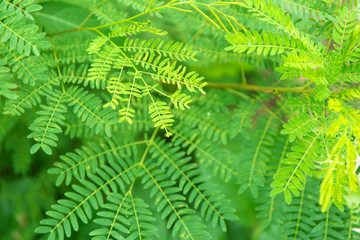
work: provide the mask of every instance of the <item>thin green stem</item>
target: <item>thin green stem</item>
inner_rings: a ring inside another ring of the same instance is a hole
[[[90,18],[92,16],[93,16],[94,13],[92,11],[84,20],[78,27],[78,28],[82,28]],[[97,6],[101,6],[106,0],[104,0]]]
[[[58,59],[56,50],[55,45],[55,43],[53,37],[50,38],[53,46],[53,53],[56,64],[57,70],[60,77],[60,81],[63,93],[65,93],[66,89],[65,91],[64,81],[63,83],[62,73],[60,68]]]
[[[149,151],[150,147],[154,142],[154,140],[159,130],[159,127],[157,127],[154,131],[145,150],[143,156],[142,154],[142,158],[139,163],[140,165],[144,165],[143,164]]]
[[[295,232],[294,235],[294,240],[296,240],[297,239],[300,225],[300,223],[302,215],[304,199],[305,194],[306,180],[303,185],[303,189],[302,190],[300,202],[298,215],[297,219]]]
[[[131,194],[136,178],[134,178],[134,179],[128,190],[122,199],[119,205],[115,215],[113,219],[112,223],[108,232],[106,240],[110,239],[111,238],[111,234],[114,228],[119,215],[125,201],[128,195],[132,196],[131,195]]]
[[[240,64],[240,68],[241,72],[242,82],[243,84],[247,84],[247,81],[244,69],[244,64],[242,61]]]
[[[90,18],[93,14],[94,13],[90,13],[78,27],[78,28],[82,28]]]

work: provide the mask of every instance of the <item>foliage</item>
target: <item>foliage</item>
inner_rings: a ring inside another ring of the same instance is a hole
[[[359,239],[359,169],[360,113],[358,109],[360,97],[360,30],[358,1],[308,0],[246,0],[242,1],[190,0],[87,0],[81,1],[35,0],[3,0],[0,4],[0,104],[2,111],[0,134],[0,172],[5,177],[0,180],[0,239],[9,239],[122,239]]]

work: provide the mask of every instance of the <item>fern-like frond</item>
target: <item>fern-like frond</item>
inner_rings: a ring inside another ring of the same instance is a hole
[[[287,12],[295,15],[304,19],[305,20],[314,20],[317,22],[323,22],[327,20],[329,20],[333,22],[336,22],[336,20],[331,14],[334,9],[334,7],[333,7],[329,9],[327,5],[318,0],[314,1],[302,0],[299,1],[289,0],[279,1],[280,0],[274,1],[274,2],[280,5],[283,9],[283,10]]]
[[[69,102],[69,106],[74,106],[74,111],[80,119],[90,127],[95,127],[96,134],[103,130],[107,136],[111,136],[111,124],[113,121],[117,121],[115,113],[109,109],[101,109],[102,105],[101,100],[93,94],[89,94],[88,91],[84,91],[82,88],[74,87],[70,87],[65,93],[67,98]]]
[[[155,197],[155,203],[157,207],[157,211],[162,212],[162,218],[167,218],[167,227],[172,229],[172,236],[174,237],[185,238],[194,240],[199,239],[210,239],[209,233],[205,230],[205,226],[201,221],[201,219],[197,216],[195,211],[188,206],[185,202],[186,198],[181,193],[181,188],[174,185],[176,182],[172,180],[165,170],[158,168],[155,166],[148,167],[143,164],[141,175],[146,175],[141,179],[145,189],[151,188],[151,197]]]
[[[49,51],[48,53],[41,54],[40,58],[41,63],[46,66],[53,67],[57,67],[58,65],[62,66],[72,64],[84,64],[94,60],[94,56],[87,54],[86,48],[87,49],[91,41],[88,39],[81,37],[61,38],[55,36],[53,39],[53,47],[56,52],[56,59],[53,52]]]
[[[149,113],[154,123],[154,127],[160,127],[160,129],[164,129],[166,132],[166,136],[168,136],[168,137],[172,135],[167,128],[171,127],[174,121],[173,117],[175,116],[170,112],[170,107],[164,102],[160,101],[156,101],[156,102],[150,104],[149,107]]]
[[[301,114],[296,116],[290,120],[288,124],[284,124],[284,129],[280,132],[283,134],[289,134],[289,138],[292,143],[296,138],[301,138],[309,132],[313,132],[315,130],[314,129],[318,127],[318,122],[316,118],[312,118],[308,113],[303,113]]]
[[[284,200],[279,196],[275,196],[269,197],[269,193],[271,190],[270,182],[271,184],[273,177],[277,170],[281,167],[281,163],[286,155],[289,149],[289,142],[288,138],[284,136],[279,135],[275,137],[274,144],[272,148],[272,153],[270,157],[270,161],[267,166],[268,166],[265,175],[265,187],[259,191],[259,196],[256,201],[258,205],[257,204],[256,210],[258,211],[257,218],[261,222],[264,229],[268,229],[272,227],[277,225],[282,224],[285,218],[286,208],[284,204]]]
[[[95,55],[97,56],[98,54],[109,40],[110,40],[110,38],[103,36],[98,36],[92,40],[88,46],[87,50],[86,51],[90,54]]]
[[[156,227],[153,222],[156,220],[152,215],[151,211],[149,209],[149,205],[145,203],[143,199],[139,198],[135,198],[131,193],[130,197],[132,209],[129,210],[134,214],[129,218],[130,224],[130,233],[129,239],[133,239],[138,237],[140,239],[159,239],[159,235]]]
[[[35,82],[40,82],[47,81],[48,77],[45,72],[49,69],[45,65],[41,64],[39,58],[34,56],[26,56],[19,54],[14,50],[11,50],[8,46],[3,43],[0,43],[0,53],[4,54],[5,58],[8,62],[8,66],[10,67],[12,73],[16,75],[17,79],[19,79],[22,83],[29,84],[33,86],[35,85]]]
[[[161,56],[157,56],[153,53],[147,53],[139,52],[134,55],[134,59],[130,59],[135,62],[135,64],[139,65],[147,70],[151,68],[154,72],[148,71],[141,71],[138,73],[151,76],[152,79],[163,83],[176,85],[179,90],[184,86],[191,92],[200,91],[203,95],[206,92],[202,89],[206,86],[207,82],[202,82],[204,78],[194,71],[188,73],[186,66],[178,65],[176,61],[171,61],[170,58],[164,58],[163,60]]]
[[[18,96],[16,99],[12,99],[6,102],[4,109],[5,114],[17,115],[21,115],[25,110],[25,108],[30,108],[35,105],[41,102],[41,97],[45,95],[53,90],[53,85],[59,85],[59,79],[53,76],[49,77],[47,81],[43,82],[36,83],[34,87],[30,86],[21,85],[20,90],[16,91]]]
[[[293,207],[288,209],[288,214],[285,215],[286,219],[283,225],[285,232],[287,238],[298,239],[312,239],[316,240],[329,239],[337,239],[355,239],[359,234],[356,230],[357,223],[352,222],[357,211],[354,207],[347,208],[342,212],[333,206],[323,213],[320,206],[317,203],[319,188],[319,180],[310,178],[304,183],[301,195],[293,200]]]
[[[275,26],[277,28],[282,31],[283,31],[293,38],[300,40],[305,47],[314,52],[317,52],[319,46],[316,46],[314,42],[310,38],[310,37],[300,31],[294,24],[291,19],[290,15],[286,13],[276,4],[272,3],[272,1],[258,0],[247,0],[243,3],[240,3],[240,5],[248,9],[249,12],[257,17],[257,19],[261,20]]]
[[[194,59],[195,53],[192,48],[176,42],[169,42],[163,46],[164,42],[160,40],[150,40],[146,41],[130,40],[126,39],[123,46],[119,46],[108,37],[104,35],[94,40],[88,49],[88,52],[99,56],[88,71],[88,81],[91,87],[102,88],[106,85],[112,96],[111,100],[104,106],[115,109],[120,105],[120,122],[126,121],[132,125],[135,114],[135,110],[132,105],[133,99],[148,96],[152,102],[149,105],[149,112],[156,126],[166,130],[167,135],[170,135],[167,129],[173,121],[169,106],[165,106],[163,101],[157,98],[153,93],[153,91],[169,98],[174,103],[176,107],[180,106],[184,109],[189,102],[189,98],[183,94],[175,95],[169,95],[164,91],[149,83],[149,79],[169,84],[176,85],[179,90],[184,86],[191,92],[195,92],[199,91],[205,95],[204,89],[206,83],[201,81],[205,79],[195,72],[187,72],[187,68],[181,65],[177,65],[177,61],[171,59],[184,60]],[[111,69],[118,69],[117,75],[110,75],[110,81],[108,80]],[[130,82],[125,84],[124,80],[130,75]],[[129,56],[126,54],[134,54]]]
[[[32,52],[39,57],[40,49],[49,47],[49,42],[44,40],[43,39],[45,35],[44,33],[38,33],[38,27],[32,23],[28,23],[29,18],[33,18],[29,12],[34,11],[41,9],[38,5],[31,5],[30,6],[31,2],[23,1],[16,3],[11,3],[8,1],[3,1],[0,5],[0,13],[3,13],[0,17],[0,26],[1,42],[8,44],[11,50],[16,49],[18,53],[22,54],[23,52],[27,57]]]
[[[43,8],[39,5],[34,3],[34,0],[18,0],[16,1],[4,0],[0,8],[10,10],[14,10],[18,13],[16,14],[20,13],[27,17],[30,20],[34,20],[33,16],[30,14],[33,12],[41,10]]]
[[[251,32],[247,30],[246,35],[240,32],[228,36],[227,39],[231,45],[224,50],[233,51],[237,53],[244,53],[249,54],[256,53],[257,55],[268,56],[280,55],[289,51],[304,51],[305,49],[301,41],[292,37],[290,38],[286,35],[275,34],[271,32],[262,31],[261,35],[256,31]]]
[[[89,66],[87,64],[83,64],[79,65],[71,64],[63,67],[60,78],[63,82],[63,83],[80,84],[78,85],[82,84],[86,86],[88,85],[88,77],[87,79],[88,70]]]
[[[106,82],[108,75],[108,74],[111,69],[114,62],[118,57],[119,56],[119,52],[118,48],[109,45],[105,45],[102,51],[99,52],[97,57],[91,65],[90,69],[88,71],[88,78],[87,80],[92,88],[103,89],[106,87]]]
[[[192,157],[185,157],[185,152],[179,152],[179,148],[171,145],[166,145],[163,140],[160,142],[155,142],[152,149],[150,149],[153,158],[156,159],[161,168],[166,169],[168,174],[172,176],[172,180],[176,180],[180,182],[179,186],[182,190],[184,194],[189,194],[189,202],[194,204],[195,209],[201,209],[201,216],[208,221],[211,221],[214,228],[219,223],[222,230],[226,232],[226,225],[225,220],[236,220],[237,218],[232,214],[235,210],[229,207],[225,207],[229,204],[224,195],[211,186],[205,183],[208,177],[202,175],[196,164],[190,163]]]
[[[194,71],[186,73],[186,66],[177,66],[175,62],[171,63],[165,60],[161,62],[157,70],[156,74],[151,74],[152,78],[155,80],[169,84],[175,84],[180,90],[183,84],[188,90],[192,92],[200,91],[202,94],[206,94],[203,89],[207,83],[201,81],[205,78],[200,76]]]
[[[178,42],[173,42],[171,41],[166,43],[162,40],[158,38],[159,39],[153,40],[155,39],[146,40],[132,39],[126,38],[123,47],[124,50],[128,52],[146,53],[146,54],[151,56],[158,55],[169,58],[173,60],[181,61],[185,61],[189,60],[196,61],[195,56],[197,53],[197,51],[193,49],[190,45],[186,45],[182,43]],[[151,60],[155,57],[150,57]]]
[[[351,229],[347,228],[347,223],[346,223],[348,219],[343,219],[344,215],[347,216],[337,209],[338,208],[333,207],[329,209],[324,213],[320,214],[319,207],[316,210],[317,215],[316,219],[318,222],[316,226],[312,230],[310,234],[311,239],[319,240],[322,239],[353,239],[347,237],[351,237],[354,231]]]
[[[329,98],[331,94],[331,90],[329,89],[327,85],[320,85],[316,86],[316,87],[314,91],[315,99],[319,101],[323,101]]]
[[[97,217],[94,221],[95,224],[102,226],[92,231],[89,235],[94,237],[91,239],[125,239],[124,234],[128,234],[131,232],[129,231],[130,221],[126,217],[130,215],[129,206],[129,198],[131,193],[127,192],[124,196],[118,193],[114,193],[110,194],[107,198],[107,203],[105,203],[103,207],[103,211],[97,212]]]
[[[159,235],[157,231],[157,227],[153,225],[155,219],[149,209],[149,205],[144,202],[143,199],[134,197],[130,190],[123,195],[118,193],[110,194],[107,198],[108,203],[104,204],[103,210],[97,213],[98,217],[93,221],[97,224],[102,226],[102,227],[92,231],[89,236],[94,236],[93,239],[125,239],[127,234],[127,239],[158,239]]]
[[[284,230],[284,234],[285,234],[287,238],[298,239],[298,238],[305,239],[312,239],[309,236],[311,231],[316,225],[316,219],[317,217],[313,210],[314,206],[313,207],[314,201],[314,195],[316,196],[317,189],[305,180],[302,184],[302,189],[298,196],[292,201],[293,207],[288,209],[287,214],[284,214],[286,218],[283,225]]]
[[[128,165],[124,168],[114,161],[110,162],[112,168],[103,165],[104,169],[97,169],[97,175],[89,174],[88,176],[90,180],[80,180],[81,185],[73,185],[74,192],[69,192],[65,193],[66,199],[58,200],[58,204],[51,205],[53,210],[45,212],[50,218],[41,221],[42,226],[34,230],[38,233],[49,233],[49,239],[64,239],[64,236],[71,237],[72,228],[76,232],[79,228],[78,219],[87,224],[93,217],[93,209],[96,210],[104,205],[104,200],[102,194],[108,195],[113,192],[117,192],[119,187],[122,188],[124,183],[129,183],[129,179],[133,179],[136,173],[135,169],[138,164]],[[117,172],[115,174],[114,168]]]
[[[137,153],[136,147],[137,145],[146,144],[147,142],[146,140],[135,142],[130,142],[122,140],[112,137],[111,139],[107,138],[103,141],[97,144],[89,144],[88,146],[84,146],[80,149],[76,149],[74,152],[70,152],[64,155],[60,156],[61,162],[56,162],[53,168],[48,169],[48,173],[58,175],[55,184],[58,186],[62,184],[65,179],[65,184],[68,185],[70,184],[73,178],[80,180],[85,178],[87,174],[91,173],[95,173],[98,167],[103,165],[109,161],[113,161],[118,158],[118,156],[126,157],[130,157]]]
[[[190,107],[187,105],[192,101],[190,96],[185,94],[186,93],[181,93],[181,90],[177,90],[177,91],[173,93],[170,97],[171,100],[175,107],[176,108],[180,108],[181,110],[185,110],[185,108],[189,109]]]
[[[123,117],[120,118],[120,122],[125,120],[132,125],[132,117],[134,117],[134,111],[131,107],[132,98],[141,98],[143,94],[144,87],[140,85],[135,83],[139,75],[128,72],[128,75],[132,75],[132,83],[122,83],[124,70],[126,63],[125,59],[120,61],[114,64],[114,68],[120,69],[119,71],[112,75],[108,83],[107,89],[111,95],[111,99],[108,103],[104,105],[105,108],[110,107],[115,110],[119,104],[121,107],[121,102],[123,102],[125,106],[119,111]]]
[[[174,129],[170,130],[175,133],[172,139],[174,146],[179,146],[187,148],[187,154],[189,155],[194,152],[199,159],[201,163],[201,167],[207,167],[213,170],[214,174],[218,175],[220,178],[226,182],[230,181],[233,177],[238,175],[238,172],[234,170],[236,155],[224,150],[220,144],[215,144],[212,142],[204,140],[207,138],[199,136],[199,132],[194,129],[194,128],[181,124]]]
[[[357,64],[345,65],[342,72],[340,73],[339,77],[340,81],[348,82],[352,82],[357,83],[360,81],[360,65],[358,62]]]
[[[320,114],[323,110],[323,104],[320,103],[315,100],[313,96],[308,96],[306,97],[299,98],[293,97],[289,97],[288,100],[285,105],[289,107],[291,107],[290,108],[292,112],[306,113],[310,110],[309,109],[314,113],[320,115]],[[308,106],[308,108],[304,107],[307,106]]]
[[[353,48],[348,48],[348,50],[347,54],[346,59],[352,62],[357,62],[360,57],[360,42],[354,42],[354,44],[355,44]],[[354,34],[352,34],[352,40],[356,40],[356,35]],[[355,31],[352,33],[356,33]]]
[[[136,132],[143,131],[149,131],[154,128],[153,127],[153,123],[148,113],[148,109],[149,101],[151,101],[151,99],[145,98],[138,98],[133,101],[133,105],[136,110],[136,116],[134,116],[133,123],[130,125],[125,123],[121,125],[121,130],[122,128],[125,132],[125,129]]]
[[[289,79],[291,80],[295,78],[300,78],[301,76],[311,80],[318,84],[324,85],[328,83],[328,81],[325,76],[325,71],[324,62],[322,57],[306,54],[308,53],[302,54],[296,54],[294,52],[282,57],[284,63],[275,69],[282,74],[281,79]]]
[[[175,112],[175,116],[185,123],[187,125],[193,127],[197,127],[200,132],[208,139],[210,139],[215,142],[219,141],[225,145],[228,139],[228,133],[226,127],[226,121],[221,121],[221,119],[224,119],[222,114],[218,115],[223,117],[214,118],[212,115],[213,113],[204,109],[197,107],[193,107],[189,110],[184,112],[179,110]]]
[[[282,163],[282,167],[278,171],[274,177],[274,181],[271,185],[272,189],[271,196],[278,194],[283,192],[287,203],[290,204],[292,200],[292,195],[299,196],[299,191],[303,191],[303,184],[306,180],[306,176],[312,176],[312,172],[315,168],[315,161],[319,158],[318,154],[319,148],[319,134],[316,135],[311,133],[302,138],[297,140],[296,145],[292,147],[292,152],[288,153],[287,156]]]
[[[65,94],[53,90],[52,95],[49,94],[47,98],[47,105],[41,105],[42,110],[37,112],[38,116],[29,128],[33,132],[27,136],[29,138],[33,138],[37,143],[33,145],[30,151],[32,154],[36,152],[41,148],[43,151],[49,155],[53,154],[52,153],[51,147],[56,147],[57,145],[58,137],[55,135],[62,132],[61,125],[64,125],[64,119],[65,121],[64,113],[66,113],[67,109],[66,105],[64,105],[66,101]]]
[[[354,167],[349,167],[354,164],[352,163],[356,158],[356,151],[354,147],[352,142],[345,136],[347,135],[342,135],[336,139],[336,143],[333,142],[335,139],[332,139],[328,143],[328,147],[331,149],[326,157],[325,162],[320,160],[323,173],[323,180],[321,184],[320,189],[319,204],[322,205],[321,211],[325,213],[333,203],[342,211],[344,210],[344,205],[346,202],[344,196],[348,195],[349,189],[356,191],[358,179],[354,174]],[[347,151],[346,157],[343,155],[344,151],[345,147]],[[347,171],[347,167],[351,168]],[[348,162],[346,165],[346,160]]]
[[[245,142],[244,145],[246,146],[239,156],[241,158],[241,162],[238,167],[239,171],[239,175],[237,181],[240,185],[239,194],[243,193],[245,190],[250,189],[251,194],[255,197],[259,196],[258,195],[258,188],[264,186],[264,175],[266,163],[269,161],[269,157],[271,154],[271,147],[274,141],[273,137],[276,130],[276,127],[274,117],[275,112],[266,122],[262,117],[258,122],[262,127],[258,131],[251,133],[253,134],[252,141]]]
[[[356,12],[347,8],[348,7],[344,7],[339,11],[339,15],[336,17],[337,23],[336,22],[335,25],[333,33],[333,38],[336,44],[336,46],[334,43],[334,48],[339,51],[345,53],[350,49],[347,48],[351,47],[350,40],[352,34],[355,28],[358,23],[358,16]]]
[[[75,138],[82,137],[92,137],[96,135],[94,128],[90,128],[84,123],[76,117],[77,118],[70,118],[70,116],[67,120],[67,123],[65,124],[66,130],[65,128],[64,134],[68,136],[73,139]]]

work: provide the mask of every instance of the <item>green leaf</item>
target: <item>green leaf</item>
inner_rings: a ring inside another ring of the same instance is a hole
[[[284,195],[286,203],[289,205],[291,203],[292,199],[291,194],[289,189],[285,189],[284,191]]]
[[[38,143],[34,145],[33,145],[30,150],[30,153],[33,154],[37,152],[41,145]]]

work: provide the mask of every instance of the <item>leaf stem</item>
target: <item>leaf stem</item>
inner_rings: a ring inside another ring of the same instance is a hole
[[[48,36],[52,37],[51,36],[59,35],[72,32],[81,31],[93,31],[97,29],[92,27],[86,28],[78,27],[76,28],[70,29],[58,32],[53,33],[49,33]]]
[[[256,91],[272,93],[277,92],[282,92],[303,93],[312,93],[313,91],[314,90],[306,89],[302,88],[304,87],[292,87],[294,88],[288,87],[271,87],[254,85],[250,85],[242,83],[214,83],[210,82],[204,87],[215,88],[222,88],[239,89],[251,91]]]

